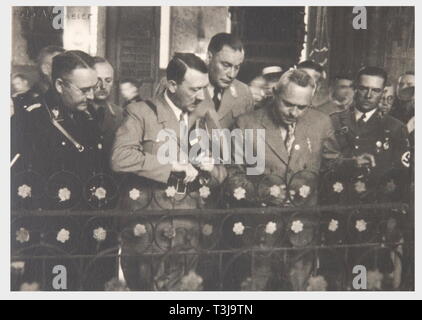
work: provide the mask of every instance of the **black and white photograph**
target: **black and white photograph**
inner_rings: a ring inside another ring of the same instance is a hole
[[[124,292],[128,295],[145,292],[172,292],[176,298],[183,292],[259,293],[308,292],[415,292],[415,4],[362,6],[362,2],[338,6],[334,0],[323,7],[296,0],[295,5],[263,4],[215,6],[211,2],[196,6],[154,4],[150,7],[134,1],[131,6],[102,5],[92,6],[32,6],[17,4],[10,7],[10,48],[8,105],[9,143],[9,207],[4,206],[4,216],[9,216],[9,257],[3,256],[10,277],[7,292],[57,292]],[[205,311],[248,315],[252,308],[214,309]]]

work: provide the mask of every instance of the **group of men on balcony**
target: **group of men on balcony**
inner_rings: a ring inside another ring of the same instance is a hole
[[[257,107],[247,85],[236,79],[246,54],[241,41],[234,35],[222,33],[211,38],[206,62],[191,53],[176,53],[168,64],[165,85],[152,100],[132,102],[123,110],[109,101],[114,79],[113,68],[105,58],[93,57],[81,51],[58,51],[53,54],[51,70],[43,73],[50,76],[47,90],[27,97],[15,106],[15,116],[12,134],[13,170],[17,172],[30,169],[47,179],[59,171],[71,172],[82,181],[97,174],[129,174],[129,179],[123,181],[120,190],[121,207],[128,210],[165,208],[165,202],[157,201],[157,196],[146,205],[138,205],[144,199],[132,191],[150,189],[160,193],[163,198],[189,193],[169,207],[177,209],[201,208],[202,187],[217,188],[225,181],[235,180],[242,176],[253,181],[247,174],[248,160],[227,165],[207,152],[191,156],[190,152],[202,139],[189,140],[192,130],[203,129],[211,138],[213,129],[238,129],[246,136],[248,130],[265,130],[265,139],[252,139],[249,146],[245,145],[246,139],[235,140],[232,151],[250,149],[266,163],[262,175],[279,175],[287,181],[298,172],[307,171],[315,173],[315,180],[322,170],[338,170],[361,173],[363,168],[367,169],[365,179],[376,182],[392,168],[408,173],[411,163],[411,159],[408,129],[402,122],[377,110],[387,82],[387,73],[381,68],[367,66],[358,72],[354,84],[354,99],[343,106],[327,104],[320,111],[312,103],[319,81],[320,66],[310,61],[283,73],[272,89],[272,97]],[[181,275],[173,270],[165,272],[158,260],[154,262],[128,258],[121,264],[126,266],[126,273],[142,270],[140,278],[128,284],[135,289],[160,289],[175,290],[180,287]],[[188,218],[178,217],[173,219],[174,230],[184,230],[183,235],[174,237],[172,247],[194,244],[197,225]],[[162,161],[162,149],[172,138],[177,157]],[[41,198],[39,208],[52,209],[68,200],[63,198],[46,200]],[[292,272],[292,288],[299,290],[305,285],[297,280],[305,270],[303,266]],[[124,256],[136,255],[136,247],[123,243]],[[317,204],[318,193],[314,192],[308,205]],[[190,264],[193,270],[198,262],[193,258]],[[152,247],[151,252],[159,252],[160,248]],[[123,185],[130,180],[130,189]]]

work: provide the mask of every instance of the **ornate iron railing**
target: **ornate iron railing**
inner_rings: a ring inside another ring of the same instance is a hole
[[[52,211],[38,210],[34,211],[16,210],[12,212],[12,290],[54,290],[54,265],[66,266],[67,277],[66,288],[70,290],[123,290],[127,288],[117,280],[120,264],[123,268],[127,283],[132,289],[141,290],[353,290],[354,266],[363,265],[367,271],[367,290],[413,290],[413,208],[404,203],[385,203],[383,204],[337,205],[306,207],[271,207],[220,209],[156,210]]]

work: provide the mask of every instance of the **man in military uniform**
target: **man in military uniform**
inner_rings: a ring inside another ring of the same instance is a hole
[[[59,171],[65,170],[73,173],[84,182],[96,169],[98,165],[103,163],[101,159],[101,138],[97,122],[93,115],[94,111],[92,104],[94,90],[98,80],[96,72],[93,68],[94,64],[93,58],[80,51],[68,51],[57,56],[53,60],[52,78],[54,85],[45,95],[40,103],[33,105],[26,109],[26,114],[28,127],[24,131],[24,141],[25,145],[23,159],[26,165],[46,178]]]
[[[389,115],[383,115],[378,112],[378,106],[382,96],[387,79],[387,75],[385,71],[376,67],[367,67],[360,70],[356,78],[354,102],[349,110],[333,114],[332,119],[336,132],[337,139],[340,145],[342,153],[347,157],[355,158],[360,156],[359,167],[366,166],[368,170],[367,177],[370,183],[376,186],[379,180],[386,174],[393,169],[408,169],[410,165],[410,156],[408,134],[404,125],[399,121]],[[350,173],[354,172],[355,167],[350,167]]]
[[[190,159],[182,156],[188,153],[185,147],[193,141],[188,141],[187,132],[190,128],[204,127],[200,122],[207,121],[206,117],[212,116],[212,110],[206,114],[204,119],[192,118],[192,113],[204,99],[204,92],[208,84],[208,69],[204,62],[193,54],[179,54],[174,55],[167,68],[167,89],[151,101],[132,103],[127,107],[124,121],[116,134],[111,160],[113,171],[124,173],[129,173],[130,177],[122,188],[121,200],[122,207],[131,210],[142,208],[159,209],[191,209],[200,207],[200,199],[198,199],[198,175],[205,174],[216,186],[223,181],[226,175],[224,167],[213,164],[213,160],[205,158],[196,165]],[[129,288],[136,290],[179,290],[186,272],[196,270],[197,256],[188,256],[184,263],[181,258],[171,256],[169,261],[163,261],[159,258],[148,259],[139,255],[143,243],[137,243],[131,228],[123,237],[122,265]],[[197,243],[197,226],[191,218],[172,218],[172,223],[151,218],[147,221],[156,224],[156,239],[162,239],[159,234],[163,229],[176,231],[170,235],[173,240],[168,248],[173,250],[182,247],[194,247]],[[147,253],[165,253],[164,248],[168,246],[164,239],[153,244]],[[176,150],[175,154],[171,154],[165,162],[161,150],[169,142],[170,148]],[[154,194],[148,199],[142,196],[149,193]],[[216,114],[210,123],[217,124]],[[162,135],[167,132],[171,135],[166,137]],[[205,187],[212,188],[212,184]]]
[[[101,134],[92,104],[95,89],[98,81],[93,58],[82,51],[67,51],[54,57],[52,65],[52,78],[54,86],[43,96],[41,102],[26,109],[25,114],[28,120],[23,135],[21,150],[22,154],[21,161],[25,164],[25,168],[36,172],[45,180],[46,186],[40,189],[46,193],[42,199],[41,208],[46,209],[67,209],[71,208],[88,209],[88,203],[83,200],[90,201],[97,194],[97,190],[83,198],[82,194],[87,185],[87,181],[96,173],[102,172],[106,161],[103,155]],[[53,232],[61,230],[53,230],[58,226],[70,231],[71,236],[81,232],[81,228],[86,222],[85,217],[70,219],[63,217],[49,219],[50,226]],[[52,270],[54,265],[64,265],[67,269],[69,277],[68,282],[68,290],[74,290],[79,289],[77,270],[71,260],[57,260],[47,260],[46,270]],[[104,289],[104,283],[112,278],[115,271],[115,267],[94,270],[95,277],[87,277],[91,284],[85,283],[91,290],[99,290]],[[42,267],[35,262],[28,264],[28,271],[36,279],[42,276]],[[96,249],[87,245],[80,248],[79,254],[92,254]],[[61,246],[62,242],[58,242],[54,245]],[[42,248],[36,252],[42,254]],[[48,278],[46,283],[52,283]],[[53,290],[49,286],[46,290]],[[63,243],[63,249],[67,244]]]
[[[355,95],[352,107],[348,110],[333,114],[332,119],[336,132],[337,139],[340,145],[342,153],[347,157],[359,159],[356,165],[351,165],[342,169],[347,173],[352,183],[356,182],[355,186],[360,186],[360,191],[356,188],[357,192],[362,194],[361,201],[374,201],[378,199],[386,201],[408,201],[412,196],[410,190],[410,161],[411,157],[408,133],[404,124],[390,115],[381,113],[378,108],[387,80],[387,74],[383,69],[376,67],[365,67],[358,72],[355,84]],[[387,256],[380,263],[387,273],[394,273],[394,287],[396,290],[400,286],[402,265],[400,259],[393,259]],[[350,252],[351,256],[358,260],[362,253],[358,248]],[[383,193],[392,182],[393,186],[393,193],[386,197]],[[396,218],[390,218],[389,221],[396,225]],[[403,251],[401,246],[391,250]],[[368,193],[363,191],[368,191],[371,197],[363,197]],[[399,199],[393,199],[397,194]]]
[[[204,101],[197,109],[195,113],[200,117],[204,114],[204,110],[212,109],[217,112],[219,122],[222,128],[231,129],[237,117],[242,114],[246,113],[254,109],[254,100],[251,91],[247,85],[236,79],[245,56],[243,45],[241,41],[234,35],[225,33],[221,33],[214,36],[209,43],[207,57],[209,72],[209,84],[205,93],[205,97]]]
[[[110,153],[115,134],[123,119],[123,111],[121,107],[116,105],[109,100],[114,83],[114,70],[111,64],[105,59],[101,57],[94,57],[95,64],[94,67],[97,73],[98,81],[98,85],[94,92],[94,106],[104,141],[104,149],[107,155]]]

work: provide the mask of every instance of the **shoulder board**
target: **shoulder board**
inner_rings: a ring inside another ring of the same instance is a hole
[[[24,106],[24,109],[29,112],[30,112],[41,107],[41,104],[40,103],[36,103],[38,104],[34,104],[29,106]]]

